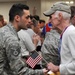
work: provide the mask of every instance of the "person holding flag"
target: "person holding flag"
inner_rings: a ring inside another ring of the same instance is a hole
[[[53,5],[49,10],[44,12],[45,15],[47,16],[51,16],[51,22],[54,29],[58,28],[62,31],[60,40],[61,42],[59,53],[60,53],[61,62],[59,66],[54,65],[53,63],[49,63],[48,65],[48,69],[54,72],[60,71],[60,75],[75,75],[75,40],[74,42],[75,36],[75,28],[70,22],[71,13],[70,6],[63,2],[58,2],[54,4]]]

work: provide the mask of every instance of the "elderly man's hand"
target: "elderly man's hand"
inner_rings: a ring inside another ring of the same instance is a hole
[[[44,75],[47,75],[48,70],[44,68],[43,71]]]
[[[57,66],[50,62],[50,63],[47,64],[48,71],[49,70],[51,70],[53,72],[58,72],[59,70],[59,66]]]

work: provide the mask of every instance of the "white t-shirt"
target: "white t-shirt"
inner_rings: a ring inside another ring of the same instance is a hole
[[[38,37],[40,37],[40,36],[33,31],[32,29],[25,30],[27,31],[27,32],[30,36],[33,41],[33,36],[36,35],[38,35],[37,39],[38,38],[39,40],[37,46],[41,46],[41,41]]]
[[[35,50],[35,47],[31,39],[29,34],[24,30],[20,30],[18,33],[19,39],[20,37],[21,50],[22,56],[26,56],[30,54],[28,53],[32,51]]]

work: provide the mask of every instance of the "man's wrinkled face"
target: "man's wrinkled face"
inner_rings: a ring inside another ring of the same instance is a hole
[[[50,15],[50,18],[52,26],[53,29],[57,28],[60,23],[59,18],[59,17],[54,14]]]

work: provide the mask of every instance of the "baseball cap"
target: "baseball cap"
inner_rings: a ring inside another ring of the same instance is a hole
[[[50,16],[51,15],[57,11],[63,11],[68,13],[71,14],[70,6],[67,4],[63,2],[56,2],[51,8],[43,13],[45,16]]]

